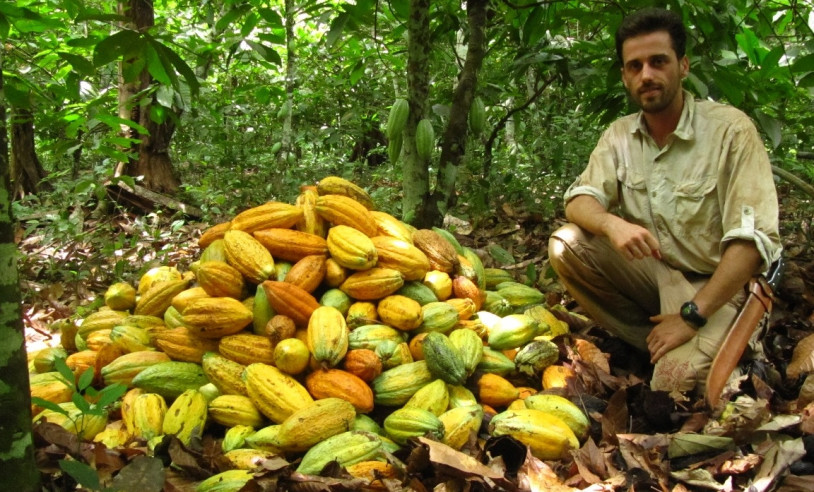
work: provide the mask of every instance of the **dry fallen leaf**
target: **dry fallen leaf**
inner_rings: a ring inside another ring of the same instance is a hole
[[[789,378],[795,378],[804,373],[814,371],[814,333],[800,340],[794,349],[792,358],[787,368],[786,373]]]
[[[589,341],[584,339],[577,339],[574,344],[579,355],[582,360],[588,362],[605,373],[610,373],[610,368],[607,354],[603,353],[598,347]]]

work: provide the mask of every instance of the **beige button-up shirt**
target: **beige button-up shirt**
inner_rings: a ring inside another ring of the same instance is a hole
[[[611,212],[648,229],[659,241],[664,262],[682,271],[711,274],[719,263],[726,242],[734,239],[753,240],[764,262],[764,270],[780,256],[781,248],[778,229],[778,202],[768,155],[754,125],[747,115],[733,107],[709,101],[694,100],[690,92],[684,92],[685,103],[678,126],[662,149],[649,134],[642,113],[625,116],[609,125],[592,153],[587,167],[565,193],[565,202],[578,195],[591,195]]]

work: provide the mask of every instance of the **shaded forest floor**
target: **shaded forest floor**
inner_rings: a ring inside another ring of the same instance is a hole
[[[420,464],[418,455],[402,455],[403,463],[414,471],[412,482],[387,483],[389,491],[404,486],[429,490],[446,479],[462,480],[477,490],[502,490],[514,487],[538,490],[660,490],[739,490],[747,484],[758,485],[754,490],[814,490],[814,418],[807,414],[814,409],[814,378],[787,378],[785,372],[798,342],[814,332],[814,234],[809,204],[800,207],[800,200],[784,199],[781,221],[788,266],[763,345],[770,361],[753,369],[729,395],[734,403],[725,419],[703,407],[702,401],[677,401],[649,391],[646,383],[650,368],[588,323],[572,327],[572,335],[557,342],[566,358],[578,369],[580,389],[593,403],[591,439],[568,460],[547,464],[511,451],[499,465],[484,459],[483,446],[470,447],[468,455],[479,457],[496,474],[509,473],[511,484],[493,487],[478,468],[424,440],[414,443],[425,461]],[[72,210],[71,237],[53,232],[65,216],[22,222],[18,244],[22,257],[19,266],[24,301],[23,312],[29,352],[59,343],[58,333],[53,333],[49,325],[58,319],[83,316],[102,304],[102,297],[108,285],[123,280],[135,285],[140,275],[153,266],[173,265],[184,271],[200,254],[196,239],[211,224],[178,222],[155,214],[146,216],[124,211],[97,218],[91,210]],[[505,205],[473,231],[463,222],[455,230],[461,243],[476,250],[487,265],[509,269],[520,282],[536,279],[535,285],[547,294],[548,303],[561,303],[574,312],[579,312],[548,271],[545,251],[549,234],[560,224]],[[683,432],[712,433],[733,436],[738,447],[713,448],[668,460],[667,449],[676,442],[675,436]],[[589,339],[609,357],[610,369],[606,374],[590,359],[573,351],[573,338]],[[359,487],[338,472],[339,485],[323,483],[311,490],[347,490]],[[514,263],[496,261],[495,245],[512,256]],[[192,490],[191,480],[179,478],[175,490]],[[267,472],[278,480],[280,469]],[[285,479],[298,483],[298,477],[288,474]],[[51,434],[46,442],[62,439]],[[485,446],[501,446],[489,440]]]

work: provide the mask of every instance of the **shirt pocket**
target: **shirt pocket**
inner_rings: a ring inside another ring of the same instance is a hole
[[[715,175],[682,182],[677,185],[674,192],[675,200],[674,218],[678,231],[684,234],[695,234],[700,233],[705,236],[711,232],[720,230],[721,215],[716,193],[717,179]]]

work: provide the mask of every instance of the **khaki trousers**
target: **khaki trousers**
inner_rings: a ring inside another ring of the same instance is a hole
[[[616,252],[606,238],[593,235],[572,224],[567,224],[553,234],[549,242],[549,256],[551,265],[570,294],[589,315],[603,328],[644,352],[643,357],[648,356],[646,338],[653,326],[648,317],[660,314],[677,313],[683,303],[693,298],[695,294],[708,280],[709,276],[683,273],[652,257],[629,261]],[[736,296],[709,318],[707,323],[691,340],[667,353],[654,366],[651,389],[659,390],[703,393],[709,368],[739,310],[746,298],[745,291]]]

